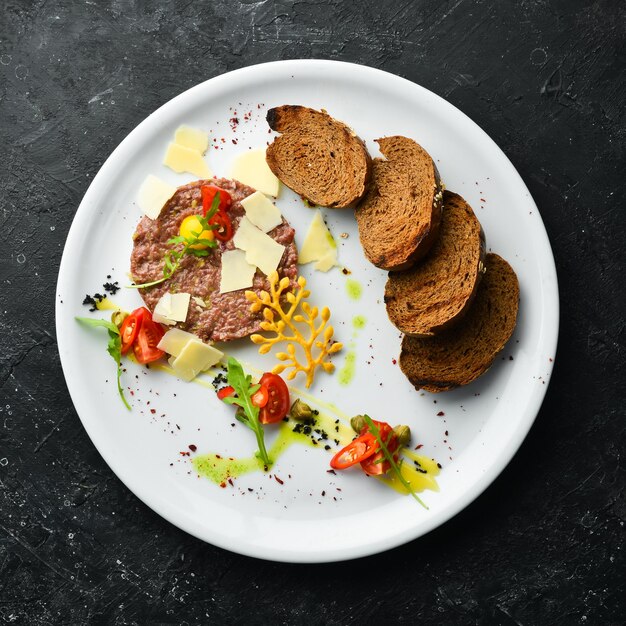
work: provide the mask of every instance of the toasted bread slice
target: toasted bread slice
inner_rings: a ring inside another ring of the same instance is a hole
[[[442,197],[441,181],[436,166],[427,152],[413,140],[400,136],[393,136],[376,140],[385,159],[374,159],[372,179],[365,197],[355,211],[361,243],[368,259],[376,266],[389,271],[395,271],[407,269],[428,252],[437,237],[441,217]]]
[[[326,112],[295,105],[285,105],[268,110],[267,121],[271,129],[281,133],[266,150],[266,160],[273,173],[287,186],[313,204],[333,208],[347,208],[356,205],[364,195],[371,171],[371,159],[363,143],[349,127],[329,116]]]
[[[407,271],[390,273],[385,288],[385,301],[389,318],[398,329],[410,336],[430,336],[458,322],[466,312],[475,295],[484,268],[485,250],[485,239],[481,226],[472,209],[459,195],[445,190],[443,197],[443,212],[439,235],[428,256]]]
[[[486,271],[479,286],[475,300],[461,323],[433,337],[421,338],[404,336],[399,361],[401,369],[415,388],[433,392],[446,391],[471,382],[489,369],[497,354],[501,351],[513,332],[517,317],[519,298],[519,287],[516,274],[507,262],[496,254],[489,253],[486,257],[485,263]]]

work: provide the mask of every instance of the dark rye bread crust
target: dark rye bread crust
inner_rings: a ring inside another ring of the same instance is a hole
[[[333,208],[347,208],[355,206],[365,194],[371,171],[371,159],[364,144],[348,126],[330,116],[326,112],[295,105],[285,105],[268,110],[267,121],[271,129],[281,133],[266,150],[266,160],[273,173],[286,185],[312,204]]]
[[[430,336],[458,322],[467,311],[474,297],[483,273],[485,254],[485,240],[483,231],[471,207],[457,194],[445,191],[443,197],[443,214],[438,239],[425,259],[406,271],[390,273],[386,284],[384,297],[389,318],[398,329],[410,336]]]
[[[430,155],[415,141],[401,136],[393,136],[376,140],[385,159],[374,159],[372,177],[367,194],[355,211],[361,243],[368,259],[376,266],[389,271],[397,271],[407,269],[427,254],[438,235],[442,206],[442,187],[438,171]]]
[[[512,334],[516,323],[519,301],[519,284],[515,273],[508,263],[498,255],[489,253],[485,261],[486,272],[479,286],[475,300],[464,319],[460,324],[435,336],[426,338],[404,336],[399,361],[401,369],[415,388],[433,392],[446,391],[471,382],[487,371]]]

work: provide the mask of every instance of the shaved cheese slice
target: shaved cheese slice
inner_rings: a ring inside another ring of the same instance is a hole
[[[314,266],[315,269],[323,272],[327,272],[333,267],[337,265],[337,254],[335,249],[334,251],[330,252],[316,262]]]
[[[206,370],[217,363],[224,356],[222,352],[210,345],[204,343],[199,340],[190,340],[182,349],[177,357],[171,357],[168,361],[174,370],[175,375],[186,381],[191,381],[201,372]]]
[[[180,322],[186,321],[191,295],[188,293],[175,293],[170,295],[171,301],[170,318],[175,321]]]
[[[157,346],[161,350],[175,357],[179,356],[186,344],[190,341],[200,341],[200,339],[195,335],[177,328],[172,328],[166,332]]]
[[[213,174],[199,151],[191,149],[185,146],[174,143],[170,143],[166,152],[163,163],[178,173],[188,172],[202,178],[211,178]]]
[[[220,293],[225,293],[248,288],[252,286],[254,275],[256,271],[256,266],[249,263],[246,259],[246,253],[242,250],[235,249],[226,251],[222,254],[221,261]]]
[[[176,191],[175,187],[150,174],[146,177],[139,190],[137,198],[138,204],[141,210],[151,219],[156,219],[167,201]]]
[[[321,211],[317,209],[307,232],[304,242],[299,251],[298,260],[299,264],[304,264],[316,261],[315,269],[325,272],[329,270],[337,264],[337,245],[323,219]]]
[[[245,215],[241,220],[238,228],[233,238],[233,242],[236,247],[246,252],[246,261],[251,264],[255,265],[264,273],[268,275],[277,269],[286,247],[279,244],[265,233],[252,224]]]
[[[186,125],[181,125],[175,130],[174,142],[179,145],[195,150],[203,154],[206,152],[209,143],[208,134],[202,130],[196,129]]]
[[[244,152],[237,157],[233,163],[229,176],[265,194],[276,197],[280,189],[280,182],[277,177],[273,174],[266,162],[264,149]]]
[[[170,315],[171,313],[171,295],[168,291],[158,301],[153,311],[152,317],[155,322],[168,325],[174,325],[175,321],[171,319]]]
[[[259,191],[257,191],[241,201],[243,207],[249,220],[262,231],[266,233],[282,223],[282,216],[280,210],[270,201],[268,197]]]
[[[187,316],[190,299],[190,293],[178,293],[172,294],[168,292],[163,295],[157,303],[153,312],[153,320],[159,323],[169,325],[173,325],[177,322],[184,322]]]

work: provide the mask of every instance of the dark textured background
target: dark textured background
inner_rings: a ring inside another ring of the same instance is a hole
[[[0,622],[24,624],[127,624],[264,623],[579,624],[618,624],[624,621],[624,441],[624,274],[626,161],[624,157],[625,49],[626,12],[624,3],[610,0],[431,1],[202,2],[2,1],[0,19],[0,168],[1,197],[0,298]],[[459,516],[426,537],[385,554],[343,564],[303,566],[275,564],[230,554],[194,539],[162,520],[133,496],[110,471],[87,438],[66,391],[56,349],[53,306],[56,277],[65,237],[82,195],[105,158],[133,127],[162,103],[202,80],[252,63],[297,57],[341,59],[374,66],[409,78],[449,100],[485,129],[518,168],[540,208],[557,259],[562,307],[558,360],[543,408],[520,452],[488,491]]]

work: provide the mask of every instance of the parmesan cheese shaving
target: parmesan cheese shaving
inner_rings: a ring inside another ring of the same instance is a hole
[[[241,250],[245,251],[246,261],[251,264],[257,266],[264,274],[269,275],[276,270],[284,252],[285,248],[255,226],[252,223],[245,215],[240,221],[238,229],[233,238],[234,245]]]
[[[316,261],[315,269],[326,272],[337,264],[337,245],[323,219],[321,211],[317,209],[307,232],[304,242],[299,251],[298,260],[299,264],[305,264]]]
[[[265,194],[276,197],[280,189],[280,182],[270,169],[265,160],[265,149],[244,152],[237,157],[233,163],[229,176]]]
[[[167,201],[176,191],[175,187],[150,174],[146,178],[142,184],[138,192],[137,201],[140,208],[148,217],[154,220],[158,217],[163,207]]]

